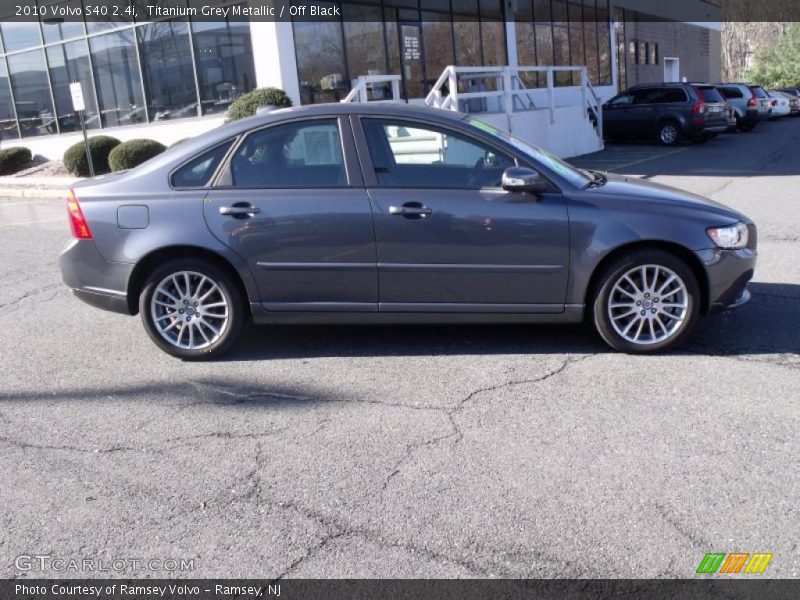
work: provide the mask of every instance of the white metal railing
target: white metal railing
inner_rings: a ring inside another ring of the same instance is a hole
[[[369,101],[369,92],[372,92],[373,97],[372,101],[397,102],[402,101],[399,88],[401,77],[400,75],[382,75],[372,75],[360,76],[353,80],[351,90],[344,99],[339,102],[344,103],[359,102],[365,102]],[[387,84],[389,84],[391,91],[391,98],[382,98],[376,101],[374,98],[378,90],[383,91],[387,89]]]
[[[471,67],[450,65],[446,67],[425,99],[425,105],[448,110],[469,112],[469,100],[484,99],[487,107],[483,112],[505,112],[510,118],[514,112],[549,109],[551,122],[555,122],[557,96],[566,88],[573,88],[577,86],[555,86],[556,73],[578,73],[580,81],[581,106],[585,108],[586,118],[592,122],[598,136],[602,139],[602,101],[591,84],[586,67],[576,66],[501,66]],[[481,79],[485,81],[494,81],[494,90],[459,92],[459,77],[473,81]],[[546,81],[545,87],[528,88],[523,81],[524,74],[544,74]],[[546,88],[547,98],[547,107],[537,106],[534,92]],[[495,100],[493,110],[488,110],[489,100]]]

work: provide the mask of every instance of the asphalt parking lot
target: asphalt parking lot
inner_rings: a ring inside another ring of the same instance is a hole
[[[772,552],[766,576],[800,577],[800,212],[800,119],[787,119],[702,145],[665,149],[646,143],[615,145],[575,163],[641,176],[706,195],[747,213],[759,224],[759,263],[749,305],[703,322],[686,348],[668,356],[636,357],[612,353],[590,330],[580,327],[349,327],[259,328],[248,333],[232,355],[213,363],[182,363],[156,350],[137,319],[101,312],[76,301],[61,284],[55,259],[69,237],[62,199],[0,199],[0,506],[0,577],[80,576],[88,573],[18,568],[17,556],[35,554],[68,559],[192,560],[193,570],[170,572],[128,568],[87,575],[278,577],[691,577],[706,552]]]

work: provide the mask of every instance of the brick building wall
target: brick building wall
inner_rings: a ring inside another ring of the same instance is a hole
[[[721,40],[719,31],[693,24],[671,21],[656,21],[645,15],[625,11],[625,27],[626,49],[625,53],[627,80],[628,86],[644,83],[659,83],[665,81],[664,57],[677,58],[679,62],[678,81],[685,77],[689,81],[715,82],[720,80]]]

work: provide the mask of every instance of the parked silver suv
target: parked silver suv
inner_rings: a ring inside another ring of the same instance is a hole
[[[745,132],[752,130],[759,120],[763,120],[769,117],[771,108],[770,99],[761,86],[744,83],[720,83],[715,85],[728,103],[733,107],[736,114],[736,123],[739,130]]]

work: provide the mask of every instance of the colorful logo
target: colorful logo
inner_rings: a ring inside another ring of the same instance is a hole
[[[721,573],[730,574],[734,574],[742,572],[749,574],[759,574],[763,573],[773,557],[773,553],[727,553],[707,553],[702,560],[695,573],[710,574]]]

